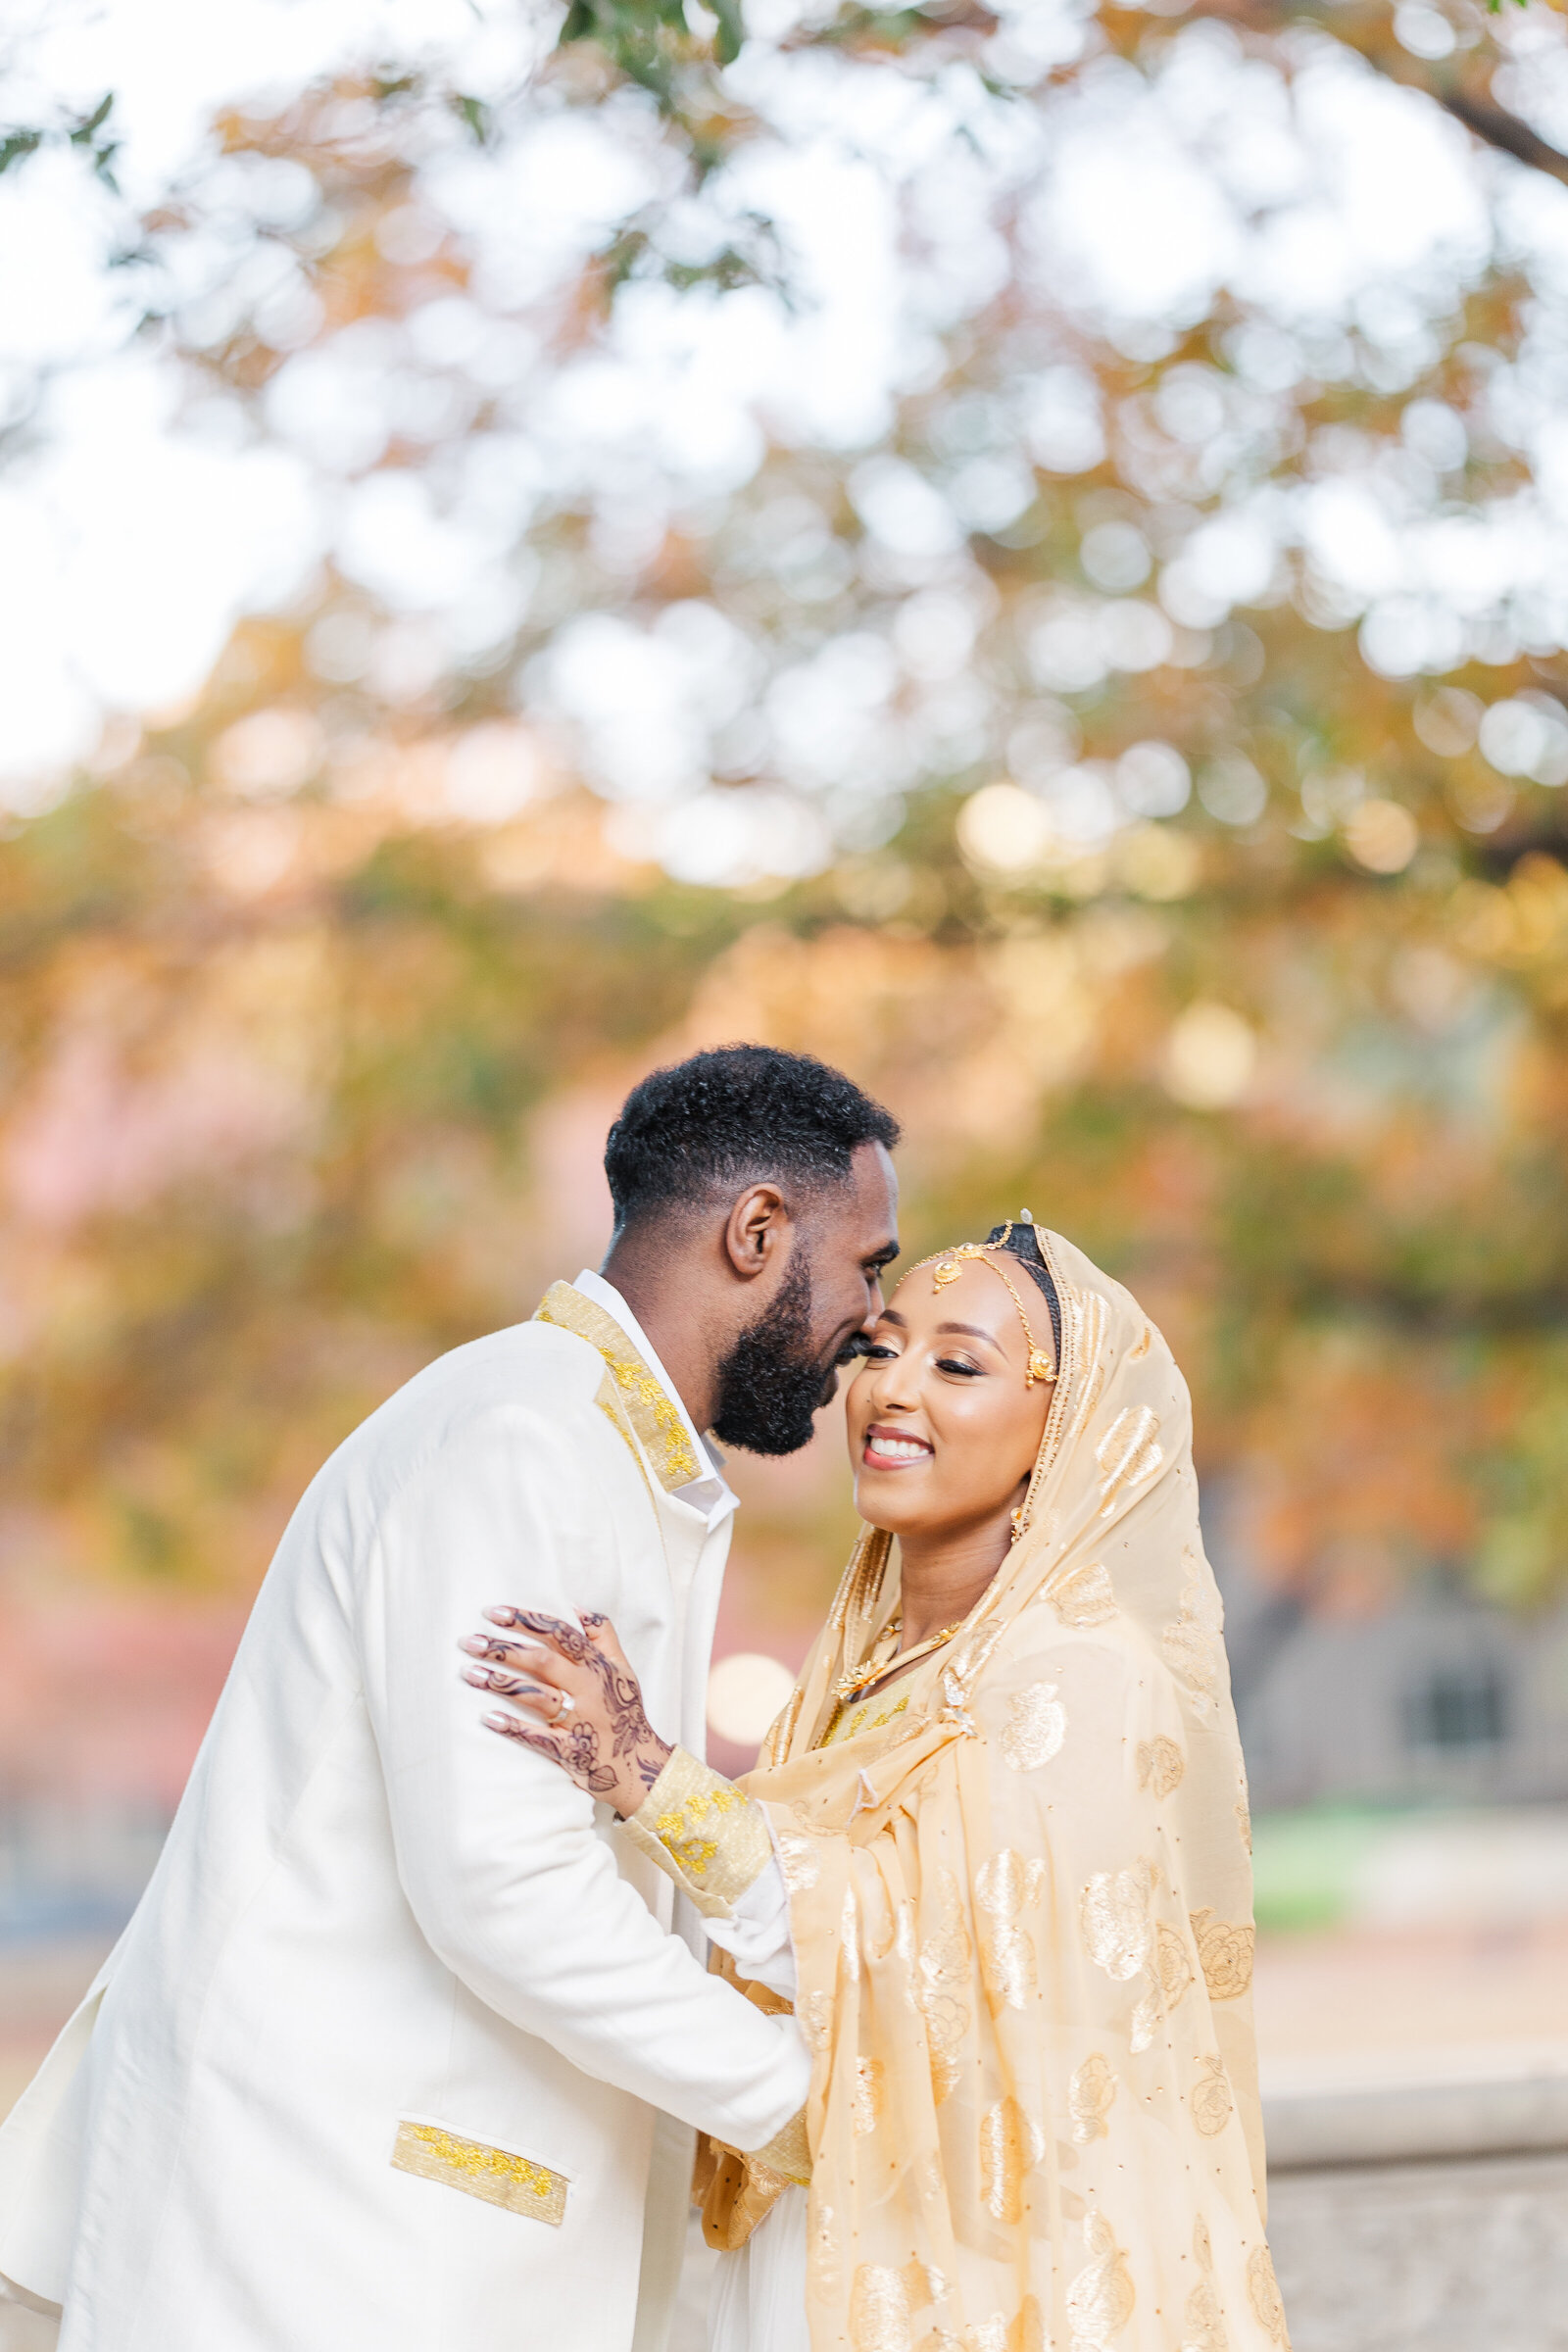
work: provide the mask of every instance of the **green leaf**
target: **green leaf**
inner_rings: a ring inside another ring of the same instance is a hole
[[[81,119],[69,135],[71,143],[80,145],[90,144],[107,120],[114,106],[114,92],[105,95],[91,116]]]
[[[707,0],[719,22],[714,47],[719,62],[724,65],[732,64],[739,55],[745,39],[745,27],[740,0]]]
[[[451,102],[454,110],[464,122],[477,144],[483,146],[488,144],[492,127],[490,111],[483,101],[470,95],[454,93]]]
[[[17,163],[33,153],[42,143],[43,133],[35,129],[19,129],[0,135],[0,174]]]

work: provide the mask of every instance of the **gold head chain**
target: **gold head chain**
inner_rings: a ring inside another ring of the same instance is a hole
[[[961,1274],[963,1260],[988,1264],[1008,1291],[1022,1325],[1028,1350],[1025,1377],[1026,1389],[1038,1381],[1054,1381],[1055,1374],[1053,1357],[1037,1344],[1021,1296],[1009,1275],[992,1253],[1004,1248],[1013,1230],[1013,1221],[1008,1221],[998,1244],[965,1243],[917,1262],[911,1273],[924,1265],[934,1265],[933,1288],[938,1294]],[[1026,1209],[1019,1222],[1032,1226],[1033,1218]]]

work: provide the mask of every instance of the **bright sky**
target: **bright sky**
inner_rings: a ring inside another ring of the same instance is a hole
[[[191,408],[172,364],[130,336],[134,277],[104,266],[124,215],[73,159],[46,152],[0,179],[0,391],[47,378],[36,425],[0,479],[0,789],[17,808],[46,805],[68,760],[91,753],[106,711],[167,708],[198,689],[240,612],[308,600],[326,552],[399,619],[387,686],[506,639],[531,588],[517,541],[554,501],[590,506],[604,569],[630,579],[671,512],[710,516],[755,475],[766,437],[856,457],[850,488],[900,602],[895,616],[786,655],[710,605],[680,605],[652,624],[617,612],[564,612],[517,695],[564,731],[611,798],[662,810],[657,847],[693,877],[740,870],[712,830],[745,821],[767,835],[772,871],[808,868],[859,821],[851,803],[911,781],[927,753],[889,716],[900,676],[920,681],[924,729],[950,746],[985,723],[962,656],[989,610],[963,532],[1020,512],[1036,462],[1067,478],[1097,464],[1113,421],[1069,352],[1035,354],[933,478],[878,449],[901,395],[930,378],[939,337],[991,300],[1010,265],[995,220],[1015,204],[1030,293],[1043,308],[1152,359],[1227,286],[1248,310],[1230,377],[1197,368],[1165,378],[1158,424],[1223,508],[1153,564],[1135,530],[1085,552],[1102,595],[1042,609],[1027,657],[1045,694],[1158,662],[1232,607],[1270,594],[1282,546],[1298,546],[1377,666],[1398,675],[1568,638],[1568,447],[1559,358],[1544,331],[1493,382],[1488,427],[1530,460],[1535,483],[1482,511],[1453,500],[1467,422],[1434,400],[1413,407],[1401,451],[1326,438],[1304,487],[1269,482],[1284,395],[1300,375],[1342,372],[1355,326],[1392,391],[1419,373],[1441,318],[1500,246],[1559,304],[1568,286],[1568,190],[1474,154],[1457,124],[1321,45],[1287,86],[1214,24],[1190,27],[1153,84],[1106,57],[1038,109],[996,99],[967,72],[929,83],[755,40],[733,74],[776,134],[749,148],[665,233],[700,258],[752,206],[780,222],[804,298],[793,311],[755,287],[725,298],[630,288],[603,343],[546,367],[528,320],[612,224],[663,187],[667,167],[641,115],[520,114],[492,152],[454,136],[423,167],[420,198],[469,243],[475,296],[312,343],[312,298],[279,246],[257,245],[251,224],[310,218],[309,175],[217,165],[207,132],[215,109],[367,60],[427,61],[481,97],[514,90],[557,19],[507,0],[38,0],[34,26],[12,24],[11,119],[85,110],[113,88],[124,192],[140,206],[185,184],[201,189],[204,227],[179,250],[184,332],[216,339],[251,307],[288,359],[268,397],[265,437],[221,403]],[[753,517],[771,563],[828,601],[844,559],[809,501]],[[1081,0],[1021,0],[997,39],[998,63],[1021,76],[1083,48]],[[705,786],[760,725],[777,780],[741,813]],[[1528,21],[1516,41],[1534,89],[1568,122],[1559,28]],[[430,446],[424,469],[375,470],[392,433]],[[504,393],[505,425],[466,435],[477,388]],[[1433,10],[1400,10],[1411,47],[1443,38]],[[754,26],[784,28],[791,0],[753,0]]]

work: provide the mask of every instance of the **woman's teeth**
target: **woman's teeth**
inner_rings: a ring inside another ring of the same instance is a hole
[[[931,1447],[922,1442],[875,1435],[867,1440],[866,1451],[879,1459],[904,1462],[925,1457],[932,1451]]]

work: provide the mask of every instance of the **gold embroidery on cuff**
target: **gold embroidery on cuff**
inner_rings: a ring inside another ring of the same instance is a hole
[[[513,2152],[452,2133],[438,2125],[400,2121],[391,2161],[394,2168],[459,2190],[519,2215],[560,2228],[564,2218],[568,2181],[563,2175]]]
[[[707,1917],[725,1917],[773,1857],[764,1815],[740,1789],[677,1746],[638,1812],[621,1824],[632,1844],[674,1882]]]
[[[808,2184],[812,2173],[807,2131],[805,2107],[765,2145],[749,2156],[747,2162],[753,2166],[762,2166],[799,2185]]]

